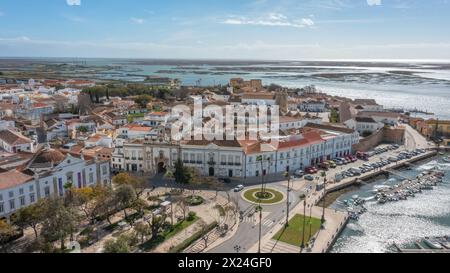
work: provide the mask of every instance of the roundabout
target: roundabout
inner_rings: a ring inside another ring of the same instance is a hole
[[[282,203],[285,199],[285,195],[280,191],[273,188],[266,188],[263,192],[259,186],[258,188],[254,188],[245,190],[242,194],[242,198],[246,201],[253,204],[270,205],[274,205]]]

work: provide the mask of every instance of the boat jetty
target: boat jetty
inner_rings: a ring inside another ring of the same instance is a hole
[[[394,243],[394,247],[396,248],[398,252],[405,253],[450,253],[450,236],[445,236],[441,237],[426,237],[420,241],[416,242],[415,243],[416,248],[403,248]]]
[[[390,187],[378,189],[376,193],[375,198],[379,204],[383,204],[389,202],[394,202],[407,199],[411,197],[415,197],[415,195],[421,193],[425,190],[431,190],[439,184],[443,182],[444,172],[437,170],[433,170],[429,171],[425,171],[418,175],[415,179],[409,180],[405,180],[398,184]]]

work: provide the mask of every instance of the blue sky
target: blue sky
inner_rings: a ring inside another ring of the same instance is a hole
[[[266,59],[450,59],[450,0],[247,0],[53,0],[0,0],[0,56],[65,57],[175,58]]]

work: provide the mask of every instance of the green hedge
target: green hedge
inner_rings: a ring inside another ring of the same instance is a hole
[[[201,230],[197,232],[190,237],[188,238],[178,245],[174,247],[169,250],[169,253],[179,253],[181,252],[193,243],[212,230],[217,227],[218,223],[216,221],[207,226],[206,230]]]

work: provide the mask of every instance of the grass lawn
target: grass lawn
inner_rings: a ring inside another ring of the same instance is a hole
[[[304,215],[296,214],[289,222],[289,226],[286,228],[282,228],[272,239],[286,243],[291,245],[300,246],[302,241],[303,231],[303,225]],[[311,237],[315,235],[320,228],[321,224],[321,220],[316,218],[311,218],[312,225],[311,228]],[[306,217],[305,232],[305,246],[310,238],[310,229],[309,216]]]
[[[200,217],[196,216],[190,221],[186,220],[179,222],[172,227],[174,228],[170,230],[166,230],[158,235],[156,238],[153,238],[144,243],[140,246],[143,250],[147,251],[152,249],[156,247],[168,239],[174,236],[191,225],[196,222],[199,218]]]
[[[199,219],[198,216],[196,216],[190,221],[187,220],[187,219],[175,224],[172,231],[169,230],[163,233],[163,237],[164,236],[166,240],[172,237],[181,231],[185,229],[194,223]]]
[[[277,203],[283,200],[284,196],[281,192],[268,188],[265,191],[272,194],[271,198],[267,199],[260,199],[254,196],[254,194],[261,191],[260,187],[255,189],[251,189],[244,192],[244,198],[248,200],[255,203],[268,204],[272,204]]]

